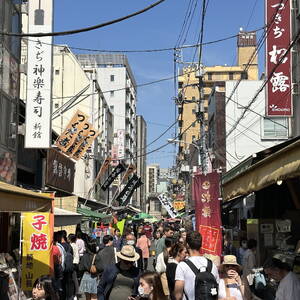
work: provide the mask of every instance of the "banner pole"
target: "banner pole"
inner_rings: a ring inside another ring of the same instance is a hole
[[[23,219],[24,217],[22,213],[21,212],[20,223],[20,231],[19,238],[20,236],[19,247],[19,254],[18,271],[18,284],[17,299],[20,300],[20,298],[21,292],[20,294],[21,289],[21,285],[22,267],[22,263],[21,265],[22,257],[22,249],[23,241],[22,237],[23,233]]]

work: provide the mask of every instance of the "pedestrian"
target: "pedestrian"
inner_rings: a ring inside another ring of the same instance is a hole
[[[224,278],[220,279],[218,293],[218,299],[227,300],[231,299],[238,300],[251,300],[252,297],[249,285],[247,279],[241,275],[242,268],[237,262],[237,258],[233,255],[226,255],[223,262],[220,266],[220,271]]]
[[[270,258],[265,262],[264,267],[264,271],[271,279],[275,280],[279,284],[278,288],[276,292],[276,296],[275,300],[289,300],[300,299],[300,279],[296,274],[292,272],[288,264],[284,263],[280,260],[275,258]]]
[[[246,278],[247,276],[248,282],[253,291],[254,272],[253,269],[257,266],[256,261],[256,255],[257,241],[253,239],[249,239],[247,243],[247,249],[244,254],[242,266],[243,274]]]
[[[247,239],[241,239],[240,242],[240,247],[238,248],[237,255],[237,260],[240,265],[243,263],[243,258],[245,253],[247,249]]]
[[[185,260],[187,256],[187,250],[185,246],[181,243],[179,242],[171,246],[169,253],[170,257],[166,266],[166,273],[168,284],[170,295],[171,300],[175,300],[174,290],[175,288],[175,278],[176,270],[177,266],[180,262]]]
[[[100,268],[99,261],[96,256],[97,250],[97,245],[96,241],[93,241],[87,245],[86,251],[84,255],[82,257],[79,264],[79,271],[84,272],[83,276],[81,280],[79,288],[79,292],[85,294],[86,300],[96,300],[97,298],[97,281],[98,273]]]
[[[32,299],[37,300],[57,300],[59,299],[55,290],[54,284],[52,279],[51,277],[47,275],[43,275],[36,279],[33,286],[32,293]]]
[[[143,228],[142,232],[144,232],[147,238],[150,239],[152,238],[152,227],[149,222],[145,222],[147,223],[143,226]]]
[[[148,264],[148,260],[150,255],[149,250],[151,243],[147,236],[146,237],[145,231],[142,231],[139,238],[138,237],[136,246],[142,250],[143,264],[143,270],[147,270]]]
[[[131,233],[128,233],[125,238],[126,240],[126,245],[130,245],[134,247],[138,255],[139,253],[139,257],[138,261],[135,262],[135,266],[142,272],[144,268],[143,263],[143,257],[142,250],[138,247],[136,245],[136,240],[135,236]]]
[[[141,275],[139,282],[138,293],[139,291],[139,297],[137,298],[131,298],[134,299],[139,299],[160,300],[166,300],[168,299],[164,294],[162,285],[159,274],[155,272],[150,272],[148,271]]]
[[[164,228],[163,235],[158,241],[156,245],[156,260],[160,253],[162,253],[165,248],[165,241],[166,237],[172,238],[174,233],[174,231],[169,226],[165,226]]]
[[[117,263],[106,267],[103,273],[98,286],[98,300],[124,300],[133,295],[137,295],[138,283],[138,278],[140,273],[138,268],[133,265],[139,258],[139,254],[137,254],[133,246],[124,245],[120,252],[117,252],[117,256],[121,260]]]
[[[75,289],[74,297],[75,295],[76,297],[79,293],[79,286],[77,273],[78,273],[79,258],[80,260],[78,247],[76,244],[76,235],[74,234],[69,234],[68,237],[68,239],[72,248],[73,252],[73,267],[74,267],[72,275],[72,279],[74,283]]]
[[[237,250],[234,246],[232,242],[232,240],[229,234],[230,233],[226,233],[224,239],[224,243],[223,252],[224,256],[227,255],[232,255],[237,256]]]
[[[200,254],[202,243],[202,237],[200,233],[196,231],[192,231],[187,234],[186,240],[189,253],[189,258],[179,263],[176,269],[175,280],[175,290],[174,292],[176,300],[180,300],[183,299],[183,295],[185,295],[185,299],[194,300],[194,299],[198,300],[202,296],[205,300],[205,297],[217,295],[218,284],[219,280],[219,276],[217,268],[212,262]],[[205,280],[199,281],[197,278],[199,277],[195,275],[201,272],[205,276]],[[209,291],[209,296],[208,294],[200,295],[200,286],[204,291]]]
[[[163,252],[158,255],[157,260],[156,266],[155,268],[158,273],[161,273],[166,272],[166,264],[168,263],[169,257],[169,252],[171,248],[174,243],[174,240],[171,238],[166,238],[164,239],[165,243],[165,247],[163,251]]]
[[[77,248],[78,246],[79,256],[81,257],[83,256],[86,250],[85,243],[83,239],[82,240],[82,235],[81,231],[77,231],[76,236],[77,237],[76,242]]]
[[[119,228],[115,229],[113,237],[113,244],[115,248],[119,251],[120,250],[121,242],[121,233],[119,229],[117,229]]]
[[[117,252],[115,247],[113,245],[113,237],[110,235],[105,235],[102,241],[104,245],[104,248],[100,251],[98,252],[97,256],[97,260],[99,263],[99,267],[98,272],[100,277],[106,267],[107,266],[113,264],[115,264],[117,261],[116,252]]]
[[[59,236],[58,232],[54,232],[53,241],[52,252],[54,268],[54,277],[55,285],[57,289],[61,294],[62,292],[62,282],[63,276],[62,257],[62,251],[58,245],[59,243]]]
[[[180,230],[179,242],[180,242],[184,244],[186,243],[186,236],[187,234],[184,228],[180,228],[179,232]]]

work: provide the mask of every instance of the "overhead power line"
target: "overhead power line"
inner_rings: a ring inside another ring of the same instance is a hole
[[[277,68],[282,62],[283,60],[290,51],[295,44],[298,40],[300,36],[300,31],[298,31],[297,35],[289,46],[285,53],[282,56],[278,62],[274,67],[265,81],[258,91],[256,93],[254,96],[247,105],[241,115],[238,119],[233,126],[226,135],[227,138],[235,129],[239,123],[243,118],[248,109],[254,102],[272,77]]]
[[[85,32],[90,31],[104,27],[123,21],[143,13],[151,9],[167,0],[160,0],[148,6],[143,9],[130,14],[119,18],[92,26],[87,27],[73,30],[63,31],[59,32],[37,33],[24,33],[18,34],[20,33],[4,32],[0,32],[0,34],[10,36],[29,37],[27,36],[33,37],[54,36],[59,36],[70,35]]]
[[[198,44],[184,45],[171,47],[152,49],[128,49],[130,50],[122,49],[118,50],[106,49],[99,49],[87,48],[65,45],[50,43],[45,42],[41,41],[42,44],[55,46],[58,47],[64,47],[66,46],[71,49],[76,50],[92,52],[111,53],[143,53],[162,52],[178,50],[198,47],[201,45],[208,45],[218,43],[232,39],[237,37],[238,35],[239,34],[235,34],[226,37],[206,42],[201,43],[203,44],[196,43]],[[265,28],[264,26],[254,30],[251,30],[251,32],[257,32],[262,30]],[[23,39],[29,41],[34,41],[32,40],[24,37]],[[0,31],[0,35],[3,34]]]

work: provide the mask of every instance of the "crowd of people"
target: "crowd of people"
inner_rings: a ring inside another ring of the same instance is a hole
[[[247,300],[254,299],[253,268],[257,267],[255,259],[255,251],[257,244],[255,240],[242,240],[240,249],[236,249],[225,239],[223,260],[221,264],[217,265],[201,254],[202,238],[200,232],[185,229],[178,224],[165,224],[161,223],[153,225],[147,223],[136,226],[127,226],[122,234],[117,228],[112,235],[105,235],[100,239],[93,239],[79,231],[75,234],[67,235],[65,231],[54,232],[53,256],[55,273],[53,278],[46,276],[39,278],[34,285],[32,294],[34,300],[75,300],[84,295],[86,300],[136,300],[140,299],[161,300],[198,300],[202,299],[211,300],[215,299],[230,300]],[[265,274],[279,283],[276,295],[267,299],[285,300],[300,299],[300,282],[296,275],[284,264],[274,259],[265,263]],[[153,267],[149,265],[148,260],[153,256]]]

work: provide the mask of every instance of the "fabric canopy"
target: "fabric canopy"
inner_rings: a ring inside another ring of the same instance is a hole
[[[75,225],[80,223],[81,221],[82,215],[75,212],[73,212],[59,208],[55,207],[54,210],[54,226],[58,227],[61,226]]]
[[[95,211],[94,211],[84,208],[79,207],[78,209],[77,207],[77,212],[85,217],[82,218],[84,219],[88,219],[101,222],[108,222],[111,220],[112,216],[110,215],[102,214]]]
[[[242,172],[227,181],[222,181],[223,195],[223,201],[228,201],[240,196],[249,194],[276,183],[277,181],[300,176],[300,140],[297,141],[281,149],[252,165]]]
[[[39,193],[35,192],[19,187],[1,182],[0,183],[0,211],[7,212],[26,212],[41,211],[46,212],[51,210],[53,198],[49,194],[43,193]]]

